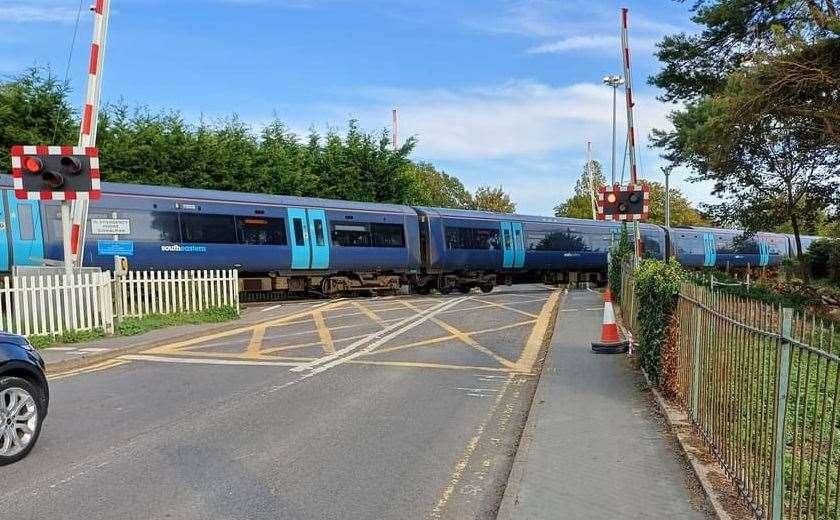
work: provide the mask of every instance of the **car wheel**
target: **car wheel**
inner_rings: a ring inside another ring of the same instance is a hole
[[[438,292],[442,295],[447,295],[451,293],[452,292],[452,288],[451,286],[448,286],[444,287],[438,288]]]
[[[495,286],[487,284],[489,285],[481,285],[480,288],[481,292],[484,293],[490,293],[493,289],[494,287]]]
[[[430,287],[426,285],[416,285],[418,286],[414,286],[414,291],[416,294],[423,295],[428,295],[430,292]]]
[[[40,434],[43,419],[42,406],[42,392],[34,385],[28,381],[17,377],[2,377],[0,381],[0,466],[15,462],[25,457],[34,446]]]
[[[463,294],[467,294],[471,291],[471,287],[467,285],[462,285],[458,286],[458,291]]]

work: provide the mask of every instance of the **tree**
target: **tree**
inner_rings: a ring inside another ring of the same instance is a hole
[[[654,141],[672,165],[683,164],[695,170],[694,180],[712,180],[721,203],[707,207],[717,223],[742,226],[749,232],[789,222],[796,236],[797,254],[802,256],[799,234],[816,220],[816,215],[837,212],[838,186],[836,171],[840,146],[836,134],[836,119],[840,117],[840,91],[837,86],[840,69],[840,20],[833,0],[782,1],[700,0],[694,5],[694,21],[705,27],[699,34],[667,36],[659,45],[658,56],[664,67],[650,82],[666,91],[662,99],[682,103],[685,107],[670,114],[674,130],[654,132]]]
[[[592,205],[590,192],[589,175],[585,164],[581,176],[576,182],[573,195],[568,199],[554,208],[555,216],[586,219],[592,219]],[[593,189],[596,191],[607,183],[600,162],[596,160],[592,160],[592,175],[594,183]]]
[[[511,201],[509,194],[505,193],[502,186],[495,187],[485,186],[479,186],[474,194],[472,204],[470,209],[494,212],[503,213],[513,213],[516,209],[515,203]]]
[[[471,207],[473,203],[472,195],[456,177],[449,175],[442,171],[438,171],[432,164],[421,162],[410,165],[409,174],[413,181],[414,192],[409,199],[409,203],[420,206],[466,209]]]
[[[74,118],[74,113],[67,100],[68,88],[58,82],[49,69],[30,68],[21,75],[0,82],[0,171],[5,173],[10,171],[9,149],[12,145],[31,144],[75,144],[78,138],[79,127]]]

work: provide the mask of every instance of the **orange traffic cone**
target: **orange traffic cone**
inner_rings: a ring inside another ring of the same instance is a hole
[[[612,302],[611,288],[607,288],[604,295],[605,303],[601,337],[600,341],[592,342],[592,350],[597,353],[623,353],[628,351],[629,345],[629,341],[621,339],[616,322]]]

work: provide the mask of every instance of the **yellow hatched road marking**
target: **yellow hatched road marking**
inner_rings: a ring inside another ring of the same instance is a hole
[[[127,364],[129,363],[129,361],[117,359],[111,359],[106,361],[85,367],[77,369],[57,373],[53,375],[47,375],[50,381],[78,375],[104,370]]]
[[[356,307],[370,319],[374,321],[384,328],[386,326],[386,322],[378,315],[368,307],[358,302],[351,303]]]
[[[245,357],[251,358],[260,356],[263,338],[266,330],[266,326],[262,325],[254,328],[251,338],[248,345]]]
[[[322,313],[319,309],[313,312],[313,317],[319,337],[322,348],[326,354],[330,354],[335,353],[335,346],[330,332],[326,324]]]
[[[458,338],[454,335],[448,335],[414,342],[407,344],[374,351],[366,355],[382,354],[406,349],[440,343]],[[469,332],[463,333],[470,336],[481,334],[491,333],[535,323],[536,320],[528,320],[524,321],[493,328]]]
[[[304,317],[309,316],[316,310],[323,312],[323,311],[345,305],[347,303],[339,300],[320,307],[288,315],[283,317],[224,331],[217,333],[198,337],[168,345],[160,346],[144,351],[148,353],[171,353],[189,346],[250,331],[259,326],[274,327],[284,324],[289,324]]]
[[[355,364],[398,367],[415,368],[441,369],[454,370],[486,371],[491,372],[512,373],[514,370],[498,367],[487,367],[460,365],[441,364],[424,362],[385,361],[361,360],[351,360],[347,364]]]
[[[533,328],[519,359],[516,364],[517,371],[525,372],[531,372],[535,363],[543,342],[551,324],[551,319],[560,302],[561,295],[561,291],[554,291],[550,296],[542,308],[536,323]]]
[[[537,315],[518,309],[502,303],[493,302],[477,298],[474,299],[477,301],[486,304],[490,306],[499,308],[507,310],[514,312],[533,318],[537,318]]]
[[[473,348],[489,356],[501,364],[510,368],[514,368],[516,364],[488,349],[473,339],[467,334],[451,325],[436,318],[431,318],[431,321],[441,327],[448,332],[454,337]],[[409,302],[401,301],[405,306],[415,309],[417,308]]]

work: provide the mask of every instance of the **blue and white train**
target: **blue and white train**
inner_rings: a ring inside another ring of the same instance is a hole
[[[397,205],[127,184],[103,183],[103,197],[90,205],[83,265],[113,269],[113,255],[128,256],[131,269],[239,269],[242,291],[318,292],[333,295],[341,292],[394,290],[407,283],[417,292],[481,289],[489,292],[496,284],[522,280],[538,280],[550,283],[587,280],[599,281],[606,275],[607,253],[620,231],[618,223]],[[760,232],[747,242],[737,240],[739,231],[691,227],[667,229],[653,224],[640,225],[645,253],[660,259],[670,255],[686,266],[773,266],[794,255],[793,236]],[[0,176],[0,227],[0,271],[8,271],[14,266],[36,266],[63,258],[58,202],[16,200],[9,176]],[[806,248],[816,237],[801,237]]]

